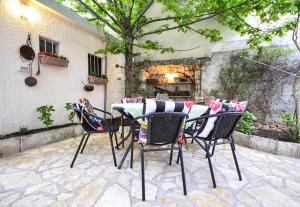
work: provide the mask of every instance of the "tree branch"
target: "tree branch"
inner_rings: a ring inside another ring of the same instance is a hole
[[[297,48],[300,53],[300,47],[298,43],[298,30],[299,26],[300,12],[298,7],[297,18],[296,23],[294,29],[293,28],[292,40]]]
[[[95,16],[98,20],[102,22],[110,28],[115,32],[122,35],[122,32],[120,31],[112,25],[106,20],[100,16],[92,9],[90,7],[80,0],[76,0],[77,2],[78,3],[84,6],[89,12],[90,13]]]
[[[131,17],[133,9],[135,2],[135,0],[132,0],[132,6],[130,7],[129,16],[130,20],[131,18]]]
[[[146,12],[151,6],[153,4],[154,0],[150,0],[149,4],[145,6],[143,10],[141,12],[137,17],[135,21],[133,22],[131,30],[133,30],[134,27],[139,20]]]
[[[97,1],[93,0],[92,0],[94,4],[108,16],[115,24],[119,26],[119,28],[123,30],[124,32],[124,30],[121,24],[110,14],[108,14],[110,13],[106,11]]]
[[[198,22],[213,18],[214,17],[220,14],[218,13],[211,15],[195,20],[184,24],[180,24],[176,26],[164,29],[160,29],[142,34],[135,37],[135,39],[137,39],[144,36],[152,34],[161,33],[167,31],[169,31],[181,28],[181,27],[185,27],[189,25],[194,24]]]
[[[164,21],[168,20],[184,18],[192,17],[196,17],[196,18],[217,13],[218,12],[212,12],[208,13],[199,15],[188,14],[190,15],[177,16],[167,17],[155,19],[150,20],[146,22],[145,23],[140,25],[139,29],[144,26],[148,24],[160,21]],[[242,3],[231,7],[220,12],[221,13],[223,13],[229,10],[239,7],[243,6],[249,3],[255,3],[259,1],[246,1]]]

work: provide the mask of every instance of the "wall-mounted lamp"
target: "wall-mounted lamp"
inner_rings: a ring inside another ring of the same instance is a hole
[[[29,6],[27,2],[21,0],[20,3],[20,16],[21,18],[26,20],[30,22],[32,22],[36,20],[36,12],[33,8]]]
[[[34,22],[37,18],[37,13],[35,9],[29,6],[28,1],[22,0],[11,0],[10,5],[12,11],[15,16],[20,17],[20,18],[30,22]]]
[[[168,83],[174,83],[175,81],[175,77],[178,77],[178,74],[176,73],[170,72],[172,73],[166,73],[165,76],[167,80]]]

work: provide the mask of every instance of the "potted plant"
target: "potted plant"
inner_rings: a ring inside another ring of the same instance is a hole
[[[54,65],[54,66],[63,67],[67,67],[69,62],[69,60],[64,56],[59,56],[55,54],[50,52],[43,51],[39,53],[39,60],[41,64]]]
[[[108,83],[108,79],[106,75],[97,75],[96,73],[92,73],[92,74],[88,76],[88,79],[89,83],[96,84],[104,84],[104,85]]]

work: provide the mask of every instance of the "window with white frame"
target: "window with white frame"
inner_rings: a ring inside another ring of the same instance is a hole
[[[39,39],[40,52],[48,52],[52,53],[56,55],[58,55],[59,43],[59,42],[53,40],[40,36]]]

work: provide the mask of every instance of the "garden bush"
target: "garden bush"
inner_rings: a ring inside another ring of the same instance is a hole
[[[257,120],[257,119],[254,114],[248,111],[246,111],[237,126],[237,131],[241,132],[245,134],[254,134],[256,131],[256,129],[254,125],[254,121]]]

